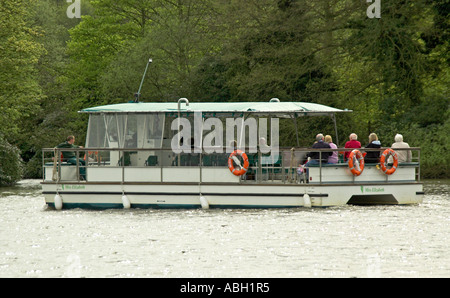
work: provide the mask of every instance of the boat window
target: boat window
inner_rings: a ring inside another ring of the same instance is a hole
[[[138,148],[161,148],[162,144],[163,131],[164,125],[164,113],[159,113],[157,114],[147,114],[137,115],[138,127],[139,128],[138,133],[141,137],[138,138]]]
[[[162,142],[162,137],[164,125],[164,113],[142,114],[121,114],[92,114],[89,119],[88,132],[86,143],[86,147],[97,148],[161,148]]]
[[[88,128],[86,142],[86,147],[99,148],[103,148],[107,146],[105,146],[106,140],[106,136],[105,132],[106,130],[105,123],[103,115],[92,114],[89,118]]]

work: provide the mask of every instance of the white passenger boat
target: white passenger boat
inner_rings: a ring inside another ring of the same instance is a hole
[[[420,180],[420,148],[410,148],[413,154],[412,162],[395,164],[391,169],[387,161],[381,164],[366,165],[357,157],[366,149],[359,149],[349,164],[342,161],[336,164],[320,163],[308,168],[308,176],[299,165],[303,163],[306,153],[313,151],[324,152],[350,150],[342,148],[329,150],[294,147],[278,148],[278,135],[279,121],[293,121],[297,130],[297,117],[328,116],[336,126],[336,114],[349,111],[312,103],[298,102],[281,102],[276,99],[266,102],[189,103],[186,98],[172,103],[150,103],[136,102],[108,105],[84,109],[80,113],[90,114],[85,149],[73,149],[84,162],[78,161],[76,165],[68,164],[62,157],[61,151],[67,151],[71,149],[43,149],[43,166],[44,172],[42,186],[46,204],[57,209],[66,208],[249,208],[323,207],[350,204],[419,204],[423,197],[423,186]],[[79,175],[83,167],[86,175]],[[298,142],[298,134],[292,138]],[[380,148],[387,152],[389,148]]]

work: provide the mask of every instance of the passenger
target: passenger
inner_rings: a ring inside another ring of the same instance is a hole
[[[328,160],[328,164],[336,164],[338,161],[338,151],[333,151],[331,155],[329,156]],[[332,149],[337,149],[337,145],[332,142],[332,138],[330,135],[326,135],[324,139],[325,142],[329,144]]]
[[[298,175],[297,176],[297,181],[299,182],[306,183],[307,179],[306,175],[307,173],[307,169],[305,169],[305,165],[304,165],[300,163],[296,171]]]
[[[412,160],[412,155],[411,150],[397,150],[396,152],[398,156],[398,162],[411,162]],[[409,144],[405,142],[403,142],[403,136],[400,134],[396,134],[394,140],[396,142],[392,144],[391,148],[395,149],[396,148],[410,148]],[[392,156],[390,156],[388,162],[392,164]]]
[[[306,163],[306,167],[310,166],[308,165],[319,164],[320,162],[320,154],[321,156],[321,162],[324,164],[328,162],[328,158],[332,155],[332,152],[328,152],[324,151],[326,152],[311,152],[306,155],[311,159]],[[324,143],[324,138],[323,134],[317,134],[316,137],[316,141],[311,148],[316,149],[331,148],[329,144],[325,142]]]
[[[75,139],[74,135],[69,135],[71,136],[68,136],[65,142],[58,145],[56,148],[69,148],[74,149],[79,148],[83,148],[85,147],[81,146],[74,145]],[[70,164],[75,165],[77,164],[77,159],[76,152],[74,151],[61,151],[64,160]],[[80,177],[82,180],[86,180],[86,174],[85,163],[84,159],[78,158],[78,160],[80,168]]]
[[[346,148],[353,148],[358,149],[356,148],[361,148],[361,144],[358,140],[357,142],[357,136],[355,133],[351,133],[349,137],[349,141],[346,142],[345,147]],[[344,161],[347,161],[349,154],[350,156],[351,151],[345,151],[344,154]]]
[[[380,151],[368,151],[364,158],[365,163],[379,163],[380,155]],[[369,136],[369,144],[364,148],[381,148],[381,144],[376,134],[375,133],[371,133]]]

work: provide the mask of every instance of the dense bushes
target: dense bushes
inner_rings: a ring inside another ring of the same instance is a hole
[[[450,177],[450,130],[450,120],[447,118],[446,122],[442,125],[431,125],[424,128],[418,128],[416,124],[412,126],[408,133],[409,143],[416,144],[421,144],[421,154],[420,158],[421,162],[421,176],[424,178],[437,178]]]
[[[23,164],[22,160],[20,156],[20,150],[16,147],[10,144],[6,141],[0,136],[0,186],[8,186],[14,184],[22,178],[23,168]]]

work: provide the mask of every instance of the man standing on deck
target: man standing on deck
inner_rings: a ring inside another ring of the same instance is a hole
[[[66,141],[58,145],[56,148],[67,148],[74,149],[79,148],[83,148],[85,147],[81,146],[74,145],[75,141],[75,136],[71,135],[67,137]],[[76,165],[77,163],[77,159],[76,152],[74,151],[61,151],[64,160],[68,162],[69,164]],[[86,175],[85,162],[82,158],[78,158],[78,160],[80,168],[80,176],[81,180],[86,180]]]

